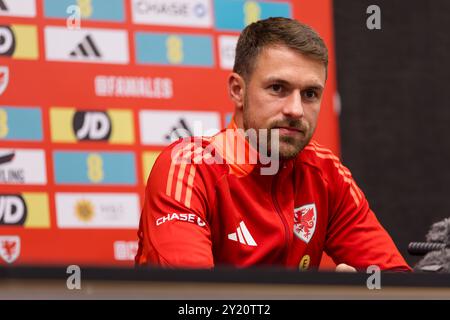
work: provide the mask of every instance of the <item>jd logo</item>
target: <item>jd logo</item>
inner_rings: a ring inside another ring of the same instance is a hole
[[[111,120],[107,113],[102,111],[77,111],[74,116],[72,125],[75,134],[78,140],[85,141],[107,141],[110,137],[112,129],[112,125]]]
[[[23,225],[26,219],[27,215],[27,210],[25,202],[22,196],[18,195],[0,195],[0,225]]]

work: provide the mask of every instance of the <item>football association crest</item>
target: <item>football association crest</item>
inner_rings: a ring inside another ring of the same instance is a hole
[[[294,232],[297,237],[306,243],[309,243],[315,231],[317,220],[317,212],[315,204],[308,204],[294,209]]]

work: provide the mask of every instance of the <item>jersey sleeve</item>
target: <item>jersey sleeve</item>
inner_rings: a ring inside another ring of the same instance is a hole
[[[180,161],[180,152],[185,154],[191,152],[192,145],[181,143],[177,147],[164,150],[156,160],[149,177],[147,183],[139,230],[139,247],[135,262],[139,265],[157,265],[166,267],[209,268],[214,266],[211,241],[211,231],[208,222],[208,215],[209,205],[206,192],[207,182],[199,171],[199,166],[191,161],[185,159]]]
[[[361,270],[365,270],[369,265],[377,265],[381,270],[404,271],[411,271],[411,269],[407,264],[395,245],[392,239],[387,232],[382,226],[371,209],[363,193],[356,184],[349,170],[343,166],[337,157],[333,157],[330,161],[331,172],[330,181],[331,189],[330,205],[331,211],[325,246],[325,252],[333,259],[336,264],[345,263]]]

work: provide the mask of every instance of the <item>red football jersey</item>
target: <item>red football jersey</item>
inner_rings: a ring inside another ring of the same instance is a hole
[[[265,167],[260,161],[250,161],[256,152],[239,132],[232,121],[228,128],[212,137],[202,139],[200,144],[188,139],[180,140],[172,144],[160,154],[153,167],[147,184],[139,231],[139,249],[136,258],[136,264],[151,264],[170,267],[208,268],[216,266],[282,266],[305,269],[318,267],[324,250],[337,264],[345,263],[361,270],[375,264],[383,270],[411,271],[409,267],[397,249],[391,238],[376,218],[363,194],[354,181],[349,171],[332,152],[312,141],[293,159],[280,162],[277,174],[263,175],[260,170]],[[241,149],[239,145],[244,145],[244,155]]]

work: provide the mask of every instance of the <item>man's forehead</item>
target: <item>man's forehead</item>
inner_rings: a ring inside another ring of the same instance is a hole
[[[326,77],[326,67],[323,62],[301,53],[296,50],[285,46],[277,45],[275,46],[269,46],[263,49],[257,57],[253,74],[257,74],[264,81],[278,80],[281,82],[285,81],[291,83],[300,81],[303,85],[307,84],[311,86],[322,87],[324,86]]]

